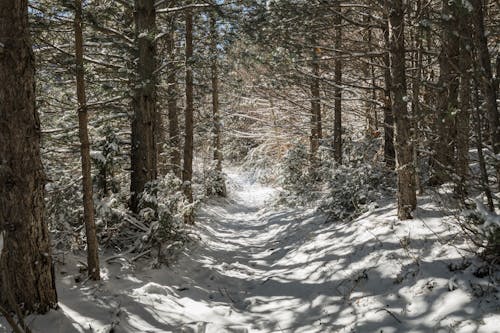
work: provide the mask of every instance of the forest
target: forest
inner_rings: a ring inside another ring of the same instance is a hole
[[[0,332],[28,333],[75,332],[190,332],[194,333],[449,332],[500,333],[500,1],[491,0],[0,0]]]

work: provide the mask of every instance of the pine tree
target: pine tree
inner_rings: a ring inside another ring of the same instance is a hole
[[[13,311],[21,304],[24,311],[44,313],[57,306],[57,296],[54,279],[49,235],[47,225],[44,219],[44,189],[45,177],[40,156],[40,124],[35,104],[34,62],[28,20],[28,2],[24,0],[0,1],[0,162],[0,234],[5,242],[0,250],[0,305]]]
[[[410,137],[411,127],[410,117],[407,106],[406,66],[405,61],[404,16],[405,8],[402,0],[392,0],[387,2],[389,12],[390,32],[390,46],[391,78],[391,90],[392,112],[394,116],[395,124],[395,146],[397,166],[397,182],[398,218],[402,220],[412,218],[411,213],[416,207],[415,173],[413,159],[413,144]]]
[[[83,40],[82,21],[83,13],[81,0],[75,0],[75,17],[74,21],[75,37],[76,83],[78,106],[79,132],[81,152],[82,168],[83,196],[84,216],[84,220],[87,242],[87,261],[89,277],[93,280],[100,280],[100,275],[98,251],[98,246],[94,216],[93,190],[92,183],[90,151],[90,146],[88,130],[88,120],[87,103],[85,85],[83,54]]]
[[[135,35],[137,58],[133,105],[134,114],[132,121],[131,172],[131,209],[137,213],[139,208],[140,195],[148,182],[154,181],[157,177],[157,144],[158,118],[156,102],[156,16],[153,0],[135,0]]]
[[[193,14],[191,9],[188,9],[185,14],[186,35],[185,40],[186,44],[185,49],[186,72],[185,77],[185,96],[186,100],[185,113],[185,134],[184,145],[183,166],[182,177],[185,195],[190,203],[193,203],[192,181],[193,167],[193,157],[194,123],[194,103],[193,96],[194,92],[193,71]],[[194,223],[194,217],[191,211],[185,216],[185,221],[189,224]]]

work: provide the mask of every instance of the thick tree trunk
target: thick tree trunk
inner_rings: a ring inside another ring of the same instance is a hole
[[[397,180],[398,188],[397,192],[398,202],[398,218],[401,220],[413,218],[411,213],[416,207],[415,173],[413,159],[413,146],[410,135],[411,131],[411,123],[406,100],[407,93],[406,82],[405,48],[404,37],[404,11],[403,0],[393,0],[389,1],[390,7],[389,19],[391,28],[390,33],[390,55],[391,67],[392,89],[391,94],[392,106],[395,122],[395,141],[397,168]]]
[[[334,143],[334,159],[338,164],[342,164],[342,61],[340,57],[340,50],[342,46],[342,17],[340,4],[338,1],[336,8],[337,13],[336,13],[334,18],[335,30],[335,47],[337,55],[334,66],[334,79],[335,83],[334,94],[334,127],[333,131]]]
[[[87,242],[87,261],[89,277],[93,280],[100,280],[100,276],[98,250],[98,244],[96,234],[96,227],[94,217],[93,192],[91,172],[90,147],[88,129],[88,118],[86,97],[84,71],[83,54],[82,10],[82,0],[75,0],[75,17],[74,21],[75,37],[76,85],[78,105],[79,131],[80,145],[81,149],[83,194],[84,220]]]
[[[55,287],[50,244],[48,229],[44,219],[44,183],[45,177],[40,156],[40,124],[35,105],[34,63],[28,21],[28,2],[24,0],[0,1],[0,161],[0,235],[3,239],[3,246],[0,250],[0,305],[14,312],[17,305],[22,305],[22,311],[44,313],[57,306],[57,295]]]
[[[390,66],[390,53],[386,52],[383,57],[384,65],[384,140],[384,158],[386,166],[391,169],[395,169],[395,159],[394,136],[394,119],[392,109],[391,95],[392,85]],[[386,18],[387,23],[383,30],[385,44],[389,49],[390,43],[388,18]]]
[[[193,203],[192,183],[193,163],[193,158],[194,120],[194,111],[193,90],[194,90],[192,61],[193,55],[193,15],[191,10],[187,10],[185,20],[186,35],[185,38],[185,61],[186,71],[185,78],[186,82],[185,87],[186,102],[185,111],[185,131],[183,165],[182,176],[184,191],[184,193],[190,203]],[[192,213],[189,213],[185,218],[185,222],[190,224],[194,223],[194,217]]]
[[[172,15],[169,19],[169,28],[170,30],[167,36],[167,42],[166,42],[168,58],[167,89],[169,129],[170,168],[179,179],[182,178],[181,166],[180,137],[177,100],[178,100],[177,85],[177,67],[175,63],[175,16]]]
[[[479,58],[480,68],[479,72],[480,80],[489,122],[490,138],[491,143],[494,154],[498,157],[500,153],[500,123],[497,102],[497,85],[493,77],[492,72],[491,58],[489,52],[487,42],[487,37],[485,33],[484,22],[483,5],[481,0],[472,0],[473,8],[473,15],[474,37],[475,46]],[[495,165],[497,178],[497,185],[500,191],[500,161],[497,160]]]
[[[157,123],[158,118],[156,107],[156,44],[155,40],[156,28],[154,0],[135,0],[135,28],[137,52],[137,61],[135,91],[133,101],[134,114],[132,122],[131,173],[131,209],[137,214],[140,196],[146,184],[157,178]]]

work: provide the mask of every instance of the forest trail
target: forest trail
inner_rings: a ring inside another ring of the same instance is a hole
[[[201,240],[186,250],[172,266],[159,269],[131,265],[127,262],[106,264],[103,269],[104,281],[96,284],[88,282],[75,284],[74,278],[77,274],[66,265],[64,276],[58,266],[60,310],[28,319],[34,332],[191,332],[196,333],[291,332],[448,332],[451,326],[455,332],[498,332],[494,295],[473,296],[473,288],[487,288],[487,283],[474,277],[472,273],[476,268],[472,262],[452,272],[449,265],[461,266],[464,260],[455,247],[440,244],[439,240],[450,236],[449,224],[442,223],[442,216],[431,206],[422,203],[419,213],[421,218],[409,223],[396,222],[392,203],[377,209],[350,223],[326,223],[325,217],[312,209],[275,207],[271,203],[278,190],[255,183],[248,174],[232,170],[228,174],[229,199],[212,200],[201,208],[197,226]]]

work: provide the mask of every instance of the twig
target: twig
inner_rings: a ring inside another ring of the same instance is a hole
[[[116,259],[123,259],[129,263],[131,263],[129,259],[125,256],[120,254],[121,255],[117,255],[106,258],[105,261],[106,262],[108,263]]]
[[[261,285],[265,284],[267,282],[275,276],[270,276],[268,277],[262,282],[261,281]]]
[[[390,314],[397,322],[401,324],[402,322],[401,320],[397,318],[397,317],[394,313],[389,310],[385,308],[382,308],[378,310],[377,309],[376,313],[381,311],[383,310]]]
[[[233,304],[237,304],[236,303],[232,297],[230,295],[226,288],[222,288],[222,290],[224,290],[227,297],[230,299]],[[220,291],[220,288],[219,289]]]
[[[151,249],[147,250],[137,255],[130,260],[133,262],[145,255],[149,254],[151,251]]]
[[[497,281],[496,280],[493,276],[494,270],[495,270],[495,266],[498,260],[498,258],[497,256],[489,265],[489,278],[491,283],[495,286],[497,285]]]

